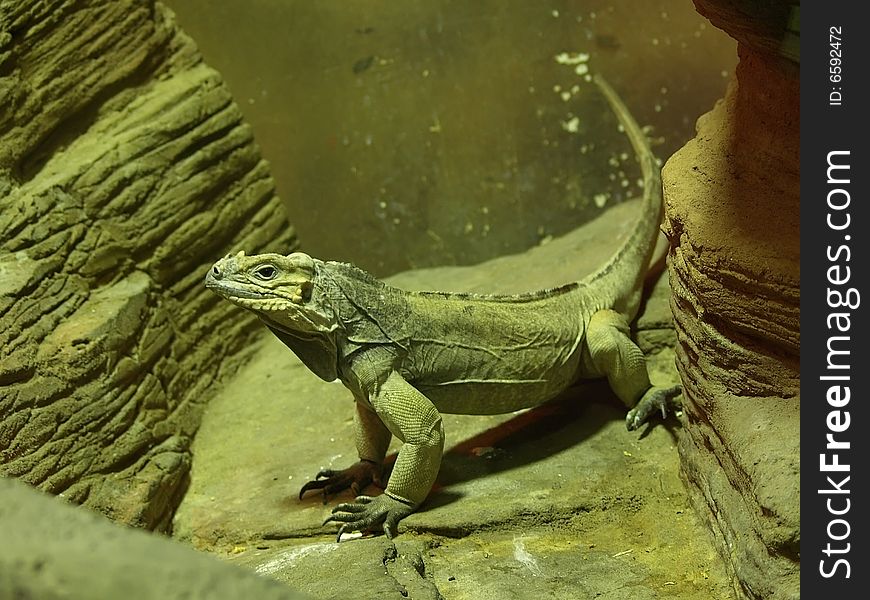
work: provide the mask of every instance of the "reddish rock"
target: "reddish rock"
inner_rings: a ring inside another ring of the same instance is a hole
[[[797,66],[784,59],[776,44],[758,42],[771,36],[741,20],[744,13],[727,10],[741,3],[720,2],[711,10],[707,2],[697,2],[699,10],[738,38],[740,63],[725,98],[698,121],[696,137],[670,158],[663,171],[666,202],[665,230],[672,244],[669,258],[673,313],[678,337],[677,363],[684,385],[684,400],[687,423],[680,445],[683,471],[698,510],[706,517],[735,579],[735,587],[742,598],[799,598],[799,465],[800,246],[799,241],[799,82]]]

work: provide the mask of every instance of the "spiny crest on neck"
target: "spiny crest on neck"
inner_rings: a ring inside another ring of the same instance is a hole
[[[386,284],[364,270],[351,263],[332,261],[328,261],[324,263],[335,272],[347,278],[377,287],[386,287]]]

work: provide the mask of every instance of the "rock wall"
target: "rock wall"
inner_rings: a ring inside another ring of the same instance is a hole
[[[189,446],[214,383],[233,371],[259,329],[248,317],[204,289],[201,282],[210,263],[231,249],[287,251],[295,247],[295,235],[284,219],[269,171],[219,74],[203,63],[192,41],[179,30],[167,9],[150,0],[20,0],[0,2],[0,472],[99,510],[122,522],[165,531],[185,488],[191,460]]]
[[[784,58],[772,36],[782,36],[783,15],[788,15],[787,2],[752,23],[749,2],[695,2],[700,12],[737,38],[740,61],[725,98],[697,122],[697,136],[668,160],[663,171],[666,206],[665,230],[672,244],[669,259],[673,310],[678,338],[677,363],[683,382],[687,426],[679,445],[683,471],[698,510],[707,520],[732,573],[739,597],[799,599],[799,381],[799,284],[799,82],[797,65]]]

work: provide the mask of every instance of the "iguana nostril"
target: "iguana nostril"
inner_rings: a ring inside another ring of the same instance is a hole
[[[217,278],[221,276],[221,271],[217,265],[212,266],[212,275]]]

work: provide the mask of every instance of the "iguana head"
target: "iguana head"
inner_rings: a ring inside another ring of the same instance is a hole
[[[315,293],[315,281],[318,261],[306,254],[299,252],[287,255],[267,254],[248,256],[242,251],[235,255],[227,255],[212,266],[205,279],[205,286],[226,299],[257,314],[269,325],[288,332],[326,333],[336,326],[336,317],[333,308]]]

